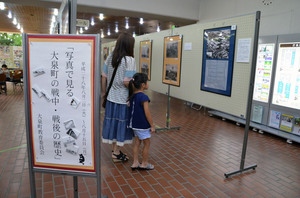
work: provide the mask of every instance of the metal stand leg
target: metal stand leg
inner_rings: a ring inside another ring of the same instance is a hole
[[[168,85],[168,102],[167,109],[167,113],[166,117],[167,115],[166,127],[164,128],[158,128],[157,127],[156,132],[166,130],[170,130],[174,129],[178,130],[181,128],[179,127],[170,127],[169,125],[170,119],[171,121],[170,116],[170,99],[171,101],[170,92],[170,85]]]
[[[73,182],[74,194],[74,198],[78,198],[78,177],[77,176],[73,176]]]
[[[248,137],[250,122],[251,109],[252,103],[254,84],[256,64],[256,57],[258,45],[259,30],[260,18],[260,11],[257,11],[256,14],[255,32],[254,39],[253,51],[252,60],[252,64],[250,76],[250,82],[248,96],[248,102],[246,114],[246,121],[244,138],[241,159],[240,168],[239,170],[227,173],[224,174],[226,178],[237,173],[241,173],[244,171],[251,169],[256,170],[254,169],[258,166],[256,165],[252,165],[248,167],[244,168],[245,158],[246,154]]]

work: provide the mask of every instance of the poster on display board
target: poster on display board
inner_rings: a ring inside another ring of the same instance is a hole
[[[252,118],[251,120],[258,123],[262,123],[264,108],[263,106],[259,105],[254,105],[253,108],[252,114]]]
[[[235,25],[231,26],[204,30],[203,41],[203,56],[202,71],[201,86],[201,90],[211,92],[228,96],[231,96],[231,89],[233,68],[234,54],[235,42],[236,26]]]
[[[294,121],[294,125],[293,132],[295,134],[300,135],[300,117],[295,117]]]
[[[293,116],[284,114],[282,114],[281,117],[280,129],[285,131],[287,132],[291,132],[292,130],[293,124],[292,120],[293,122]]]
[[[95,111],[94,89],[95,81],[95,48],[96,36],[68,36],[34,35],[28,35],[27,41],[28,61],[27,66],[28,80],[29,106],[31,129],[33,167],[47,169],[55,169],[86,172],[90,173],[95,172],[95,125],[94,121]]]
[[[141,41],[140,44],[140,72],[147,74],[149,82],[151,79],[151,68],[152,50],[152,42],[151,40],[147,40],[145,41]]]
[[[163,78],[162,82],[166,84],[174,85],[179,87],[180,86],[181,68],[182,46],[182,35],[178,35],[174,36],[169,36],[164,38],[164,51],[163,72]]]
[[[259,44],[258,49],[256,66],[255,83],[254,82],[253,100],[254,100],[266,103],[268,103],[270,90],[272,69],[274,60],[274,50],[275,44]]]
[[[269,121],[269,125],[270,127],[279,128],[280,124],[281,116],[281,112],[276,112],[278,111],[271,110],[270,115]]]
[[[274,86],[272,103],[281,106],[300,110],[300,42],[294,42],[292,43],[280,43],[279,46],[277,62]]]

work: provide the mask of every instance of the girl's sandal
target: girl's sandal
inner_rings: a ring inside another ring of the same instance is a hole
[[[121,154],[117,155],[113,153],[113,157],[114,156],[117,158],[113,158],[111,159],[115,162],[123,162],[128,161],[129,158],[126,156],[128,155],[126,155],[120,151],[120,153]]]

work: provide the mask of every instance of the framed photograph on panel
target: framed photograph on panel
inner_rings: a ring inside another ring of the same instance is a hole
[[[176,36],[165,37],[164,40],[164,54],[163,73],[163,83],[178,86],[180,86],[181,62],[182,39],[182,35],[178,35]]]
[[[109,47],[104,47],[103,50],[103,56],[105,62],[106,60],[109,55]]]
[[[203,41],[203,56],[202,71],[201,86],[201,90],[215,93],[228,96],[231,96],[232,76],[233,70],[234,54],[235,42],[236,30],[236,26],[234,25],[232,26],[224,27],[204,30]]]
[[[140,44],[140,72],[144,73],[148,75],[148,79],[150,82],[151,78],[151,67],[152,49],[152,42],[151,40],[147,40],[145,41],[141,41]]]

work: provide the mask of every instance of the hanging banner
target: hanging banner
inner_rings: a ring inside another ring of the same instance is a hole
[[[95,138],[94,119],[95,103],[94,99],[95,63],[95,36],[68,36],[46,35],[28,35],[27,42],[28,59],[27,68],[28,77],[29,109],[30,113],[33,166],[37,168],[61,169],[65,170],[89,172],[95,172]]]

